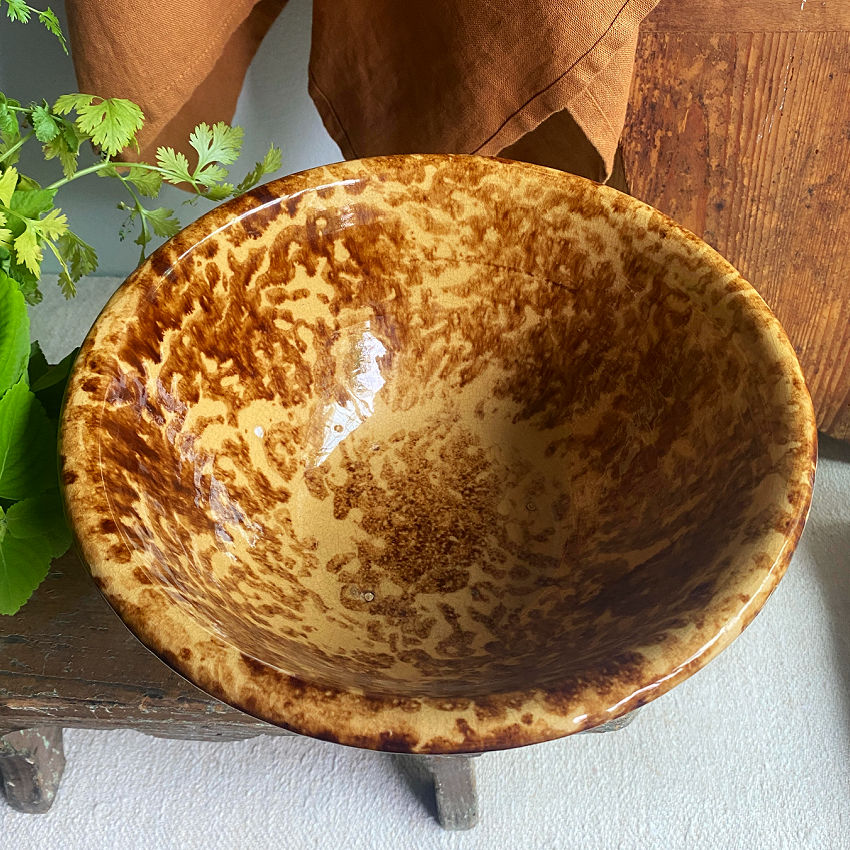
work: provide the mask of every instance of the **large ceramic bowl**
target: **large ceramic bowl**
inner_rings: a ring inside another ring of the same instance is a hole
[[[794,354],[777,321],[753,289],[713,250],[655,210],[614,190],[540,167],[471,157],[409,156],[342,163],[273,182],[207,214],[157,251],[113,296],[82,347],[68,390],[60,438],[66,505],[84,558],[110,603],[144,643],[198,686],[239,708],[300,733],[362,747],[436,753],[475,751],[533,743],[587,729],[650,701],[696,671],[732,641],[759,610],[785,570],[808,513],[817,440],[810,401]]]

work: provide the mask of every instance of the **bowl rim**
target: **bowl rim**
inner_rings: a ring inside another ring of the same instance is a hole
[[[115,292],[88,332],[69,379],[60,425],[60,476],[66,515],[74,532],[77,550],[108,603],[142,643],[185,679],[226,703],[256,717],[299,734],[367,749],[438,754],[488,751],[536,743],[584,731],[621,716],[654,699],[705,666],[751,622],[786,571],[809,512],[817,457],[817,432],[812,404],[794,350],[779,322],[758,294],[720,254],[692,233],[647,204],[607,186],[549,168],[497,158],[452,154],[408,154],[354,160],[310,169],[265,184],[206,213],[156,250]],[[314,684],[288,674],[247,655],[196,620],[159,587],[138,588],[138,580],[110,558],[92,530],[86,504],[104,483],[86,467],[87,426],[75,403],[84,397],[83,382],[95,372],[91,367],[95,330],[120,313],[120,303],[136,290],[149,291],[152,278],[166,278],[171,268],[210,236],[264,206],[280,204],[293,195],[334,182],[362,178],[379,171],[395,172],[410,163],[464,167],[465,160],[484,163],[497,174],[519,169],[534,179],[593,189],[626,210],[650,214],[667,235],[750,294],[749,307],[759,317],[760,333],[776,350],[786,370],[797,404],[786,407],[799,440],[794,469],[784,492],[794,492],[796,515],[781,541],[772,547],[771,561],[721,629],[695,628],[681,657],[656,660],[641,686],[614,676],[603,694],[590,687],[568,697],[556,688],[536,688],[467,699],[423,697],[393,698]],[[135,601],[141,592],[146,608]]]

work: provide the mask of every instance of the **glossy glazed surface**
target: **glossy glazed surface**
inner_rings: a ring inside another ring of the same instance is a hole
[[[140,639],[195,683],[240,708],[305,734],[376,749],[448,752],[515,746],[569,734],[619,716],[669,689],[724,648],[754,616],[786,568],[809,507],[817,448],[811,406],[793,351],[761,299],[720,256],[659,213],[620,193],[548,169],[470,157],[412,156],[344,163],[276,181],[210,213],[166,244],[112,298],[84,344],[69,386],[61,436],[66,503],[83,555],[108,599]]]

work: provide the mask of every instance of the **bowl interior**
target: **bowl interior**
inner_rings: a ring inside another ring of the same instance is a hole
[[[118,599],[154,587],[187,619],[258,665],[325,688],[384,698],[474,699],[521,691],[640,686],[643,666],[665,658],[668,672],[717,635],[763,590],[809,505],[813,449],[811,413],[789,346],[757,295],[713,252],[652,210],[610,190],[535,168],[464,158],[401,158],[344,166],[301,183],[275,184],[200,222],[164,249],[116,294],[86,343],[69,392],[63,448],[65,473],[88,470],[97,492],[99,524],[75,520],[87,560]],[[84,418],[87,441],[77,449],[68,419]]]

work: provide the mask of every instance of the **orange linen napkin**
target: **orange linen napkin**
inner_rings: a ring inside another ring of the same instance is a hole
[[[309,90],[327,128],[346,158],[401,152],[461,152],[508,155],[540,161],[560,158],[551,149],[563,146],[569,164],[570,149],[585,145],[592,156],[584,170],[599,180],[609,174],[626,111],[638,25],[658,0],[386,0],[314,0]],[[160,143],[183,147],[189,130],[199,121],[231,120],[246,70],[254,52],[286,0],[195,0],[179,4],[125,0],[67,0],[73,56],[81,92],[130,98],[141,105],[148,119],[140,140],[145,157]]]

